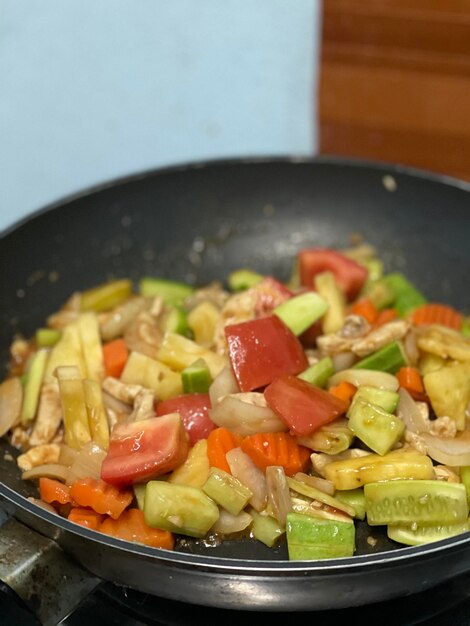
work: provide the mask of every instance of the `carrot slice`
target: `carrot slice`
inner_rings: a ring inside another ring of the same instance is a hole
[[[387,308],[381,311],[380,311],[374,323],[374,327],[380,326],[397,319],[398,315],[397,311],[392,308]]]
[[[339,398],[348,404],[348,408],[351,403],[353,397],[357,390],[357,387],[351,383],[347,381],[341,381],[338,385],[334,386],[329,389],[329,393],[330,393]]]
[[[435,324],[448,327],[460,331],[462,324],[463,316],[452,307],[438,303],[426,303],[415,309],[411,315],[411,320],[413,324],[418,326]]]
[[[412,366],[403,366],[396,374],[400,387],[406,389],[415,400],[423,401],[426,399],[426,395],[421,374],[417,368]]]
[[[129,490],[120,490],[113,486],[108,484],[102,480],[91,478],[78,479],[73,483],[70,489],[70,496],[75,503],[82,507],[89,507],[98,513],[110,515],[113,519],[117,519],[131,503],[133,499],[133,493]]]
[[[116,520],[109,517],[104,520],[99,529],[102,533],[121,539],[133,542],[141,543],[156,548],[164,548],[170,550],[174,549],[174,537],[172,533],[168,531],[150,527],[145,522],[144,514],[140,509],[132,508],[127,510]]]
[[[207,438],[207,454],[209,461],[210,467],[216,467],[230,473],[230,469],[226,459],[226,453],[231,450],[240,446],[243,438],[237,434],[224,427],[220,427],[211,431]]]
[[[40,497],[44,502],[51,503],[55,502],[61,504],[66,504],[71,503],[70,488],[59,481],[45,477],[41,477],[39,480],[39,485]]]
[[[257,466],[264,470],[270,466],[282,466],[287,476],[291,476],[298,472],[304,472],[310,460],[311,450],[297,443],[295,437],[286,432],[273,432],[269,433],[259,433],[244,437],[240,447],[251,459]]]
[[[129,356],[129,351],[125,341],[121,338],[109,342],[103,345],[103,357],[106,374],[108,376],[118,378],[120,377]]]
[[[98,513],[92,509],[84,507],[72,507],[68,515],[68,519],[78,524],[93,530],[99,530],[102,522],[105,518],[105,515]]]
[[[370,298],[362,298],[353,303],[350,309],[351,314],[360,315],[366,319],[370,324],[374,324],[379,316],[379,312],[378,310]]]

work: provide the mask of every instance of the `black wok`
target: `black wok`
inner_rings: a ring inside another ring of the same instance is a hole
[[[304,160],[274,159],[197,164],[148,172],[106,184],[50,206],[5,232],[0,242],[1,289],[0,361],[6,365],[9,342],[17,331],[29,336],[74,290],[85,289],[113,277],[138,277],[151,274],[202,283],[219,278],[242,265],[286,279],[298,246],[346,246],[352,233],[358,233],[379,249],[388,269],[402,269],[431,299],[444,300],[469,313],[468,272],[470,268],[470,187],[464,183],[398,168],[334,160]],[[313,562],[287,562],[285,545],[272,550],[249,540],[209,547],[198,541],[184,543],[173,553],[130,544],[84,529],[37,507],[26,499],[35,488],[20,480],[15,464],[3,458],[10,449],[5,441],[0,446],[1,498],[18,519],[42,534],[55,539],[62,548],[98,577],[166,598],[215,607],[275,611],[313,610],[357,606],[418,592],[470,570],[470,533],[423,547],[400,547],[387,539],[382,529],[358,528],[358,554],[352,558]],[[366,540],[369,533],[378,541],[373,548]]]

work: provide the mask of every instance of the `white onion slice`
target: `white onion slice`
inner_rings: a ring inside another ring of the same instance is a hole
[[[356,369],[352,368],[346,370],[340,371],[334,374],[328,381],[328,387],[330,388],[337,385],[341,382],[345,381],[349,382],[357,387],[364,385],[377,387],[386,390],[397,391],[399,384],[397,378],[392,374],[375,370],[361,369]]]
[[[413,433],[418,434],[429,431],[430,427],[430,421],[425,419],[425,418],[412,397],[404,388],[400,388],[398,392],[399,396],[399,401],[397,407],[397,416],[404,422],[407,429]]]
[[[329,495],[334,495],[335,489],[333,482],[319,477],[313,476],[300,472],[299,472],[294,475],[294,479],[300,482],[304,482],[304,483],[313,487]]]
[[[345,351],[347,352],[342,352],[335,354],[331,356],[333,362],[333,366],[335,371],[336,372],[348,369],[350,369],[358,359],[351,351]]]
[[[427,454],[435,461],[441,464],[451,467],[470,466],[470,431],[465,431],[454,438],[448,438],[440,437],[427,433],[419,433],[427,447]]]
[[[85,444],[73,462],[68,473],[67,482],[68,485],[72,484],[75,480],[89,477],[97,479],[101,477],[101,465],[107,453],[92,441]]]
[[[214,532],[221,535],[229,535],[243,531],[252,523],[252,516],[243,510],[237,515],[233,515],[224,509],[220,509],[219,517],[211,529]]]
[[[63,464],[51,464],[44,464],[36,466],[23,472],[22,475],[22,480],[31,480],[38,479],[42,477],[45,477],[61,481],[62,482],[66,482],[69,474],[69,468]]]
[[[225,366],[215,378],[209,388],[209,392],[211,403],[213,407],[226,395],[238,393],[240,391],[236,379],[230,366]]]
[[[264,472],[256,466],[247,454],[239,448],[235,448],[226,453],[226,459],[232,475],[240,480],[244,485],[250,489],[253,495],[249,502],[258,512],[265,508],[267,501],[267,484]]]
[[[56,510],[51,504],[47,503],[42,500],[32,497],[28,497],[27,499],[34,504],[40,507],[41,508],[46,510],[52,513],[58,514]]]
[[[420,355],[417,345],[416,336],[413,330],[410,330],[405,336],[403,343],[404,349],[410,365],[417,365]]]
[[[268,498],[273,510],[275,516],[281,526],[285,526],[286,522],[287,514],[292,511],[292,506],[289,486],[287,482],[285,472],[283,466],[269,466],[266,470],[266,477],[268,494]]]
[[[211,409],[209,409],[209,416],[214,423],[219,427],[223,426],[243,436],[259,433],[288,431],[288,427],[282,419],[275,414],[271,408],[267,406],[265,398],[263,394],[259,392],[246,392],[226,395]]]
[[[0,386],[0,437],[6,434],[12,427],[16,426],[19,421],[23,398],[23,389],[20,381],[18,377],[14,377],[5,380]]]

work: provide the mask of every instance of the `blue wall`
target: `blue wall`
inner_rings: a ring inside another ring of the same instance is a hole
[[[316,0],[0,0],[0,229],[45,204],[91,184],[144,169],[196,159],[273,154],[311,155],[316,152],[315,95],[320,16]]]

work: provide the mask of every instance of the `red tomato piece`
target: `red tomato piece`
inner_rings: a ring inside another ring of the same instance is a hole
[[[332,421],[347,411],[349,405],[339,398],[295,376],[284,376],[275,379],[264,391],[265,398],[271,409],[283,419],[293,435],[300,436],[309,435],[323,425]]]
[[[228,344],[229,357],[233,371],[242,392],[251,391],[262,387],[270,383],[275,377],[287,374],[298,374],[308,366],[308,361],[302,345],[299,340],[283,322],[274,314],[261,318],[227,326],[224,328]]]
[[[173,470],[180,466],[186,459],[189,449],[188,437],[180,415],[174,413],[169,415],[114,426],[110,440],[108,453],[102,464],[101,477],[105,482],[121,487],[155,478]]]
[[[216,428],[216,426],[209,417],[208,411],[211,407],[210,397],[208,393],[195,393],[191,394],[185,394],[156,403],[156,414],[160,416],[172,413],[179,413],[182,419],[185,428],[188,434],[190,445],[193,446],[198,440],[207,438],[210,432]]]
[[[304,249],[298,252],[298,269],[301,284],[307,287],[312,287],[315,275],[329,270],[334,274],[339,286],[344,292],[349,301],[353,300],[359,293],[363,286],[368,276],[368,270],[357,262],[334,250],[322,248]]]
[[[294,295],[283,283],[270,276],[264,278],[261,282],[254,286],[253,289],[257,295],[257,300],[255,310],[257,316],[260,317],[271,314],[274,308],[281,304]]]

